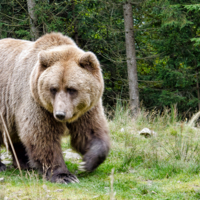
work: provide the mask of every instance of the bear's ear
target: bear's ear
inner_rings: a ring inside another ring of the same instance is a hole
[[[93,72],[97,72],[95,71],[100,70],[100,64],[98,60],[95,55],[91,52],[87,52],[80,58],[79,62],[81,67],[93,73]]]

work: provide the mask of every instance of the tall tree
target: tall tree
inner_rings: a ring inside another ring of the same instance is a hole
[[[157,81],[157,84],[146,85],[142,96],[144,105],[149,105],[161,108],[164,106],[168,107],[173,104],[177,104],[178,111],[187,115],[188,115],[188,110],[192,113],[198,111],[199,97],[198,91],[199,89],[199,79],[198,72],[200,68],[200,51],[198,46],[200,45],[199,41],[200,24],[199,22],[200,12],[198,12],[200,5],[198,0],[158,0],[160,1],[149,0],[149,4],[144,9],[149,11],[146,14],[145,22],[142,28],[150,31],[151,33],[146,44],[149,44],[156,52],[158,56],[154,61],[149,75],[148,76],[150,82]],[[141,77],[144,81],[145,76]]]
[[[35,12],[35,0],[27,0],[27,4],[28,10],[30,21],[30,28],[32,41],[34,41],[39,38],[39,30],[37,26],[37,16]]]
[[[134,37],[133,22],[133,17],[132,6],[130,2],[126,2],[123,6],[124,12],[124,22],[125,30],[126,50],[127,60],[128,74],[129,90],[130,104],[131,110],[133,115],[137,115],[137,114],[139,107],[139,96],[138,85],[137,66],[136,62],[135,43]]]

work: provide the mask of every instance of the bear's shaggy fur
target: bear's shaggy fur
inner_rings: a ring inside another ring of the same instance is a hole
[[[61,137],[68,128],[71,139],[71,144],[74,149],[83,155],[83,161],[80,170],[92,171],[100,165],[105,160],[110,148],[107,123],[102,106],[101,97],[103,92],[104,86],[100,65],[96,57],[93,53],[84,51],[77,47],[73,40],[59,33],[52,33],[45,35],[34,42],[12,39],[4,39],[0,40],[0,111],[3,115],[5,121],[17,155],[20,163],[21,168],[26,169],[30,167],[36,168],[46,175],[47,180],[61,183],[78,182],[77,177],[69,172],[64,162],[60,144]],[[3,124],[0,119],[0,146],[5,138]],[[5,165],[0,162],[0,172],[6,169]],[[13,155],[13,163],[16,168],[16,162]]]

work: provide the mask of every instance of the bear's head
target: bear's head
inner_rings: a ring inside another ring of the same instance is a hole
[[[83,114],[89,110],[95,105],[97,104],[101,97],[103,92],[104,86],[100,65],[98,60],[95,55],[91,52],[85,52],[74,45],[62,45],[48,50],[44,50],[39,53],[37,62],[34,67],[31,74],[30,85],[31,89],[31,93],[36,102],[37,102],[43,107],[54,115],[55,119],[62,122],[72,122],[79,118]]]

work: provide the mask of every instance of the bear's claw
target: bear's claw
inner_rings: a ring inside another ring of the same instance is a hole
[[[54,180],[53,182],[65,184],[74,183],[79,183],[79,181],[77,177],[75,175],[71,174],[64,174],[66,175],[58,176],[59,177],[55,178],[55,182]]]
[[[80,171],[84,171],[82,172],[86,171],[86,162],[81,162],[78,168],[79,170]]]

